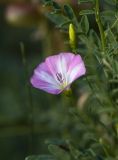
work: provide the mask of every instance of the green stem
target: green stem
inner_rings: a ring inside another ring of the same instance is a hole
[[[34,118],[33,114],[34,116],[34,110],[32,97],[31,88],[29,85],[30,84],[25,83],[27,84],[27,91],[28,93],[27,98],[29,106],[29,111],[28,120],[28,124],[30,129],[29,140],[29,151],[31,155],[33,151],[33,141],[34,127],[33,116]],[[20,45],[22,57],[22,62],[24,66],[25,78],[27,82],[28,74],[28,66],[26,61],[26,57],[25,52],[24,45],[21,41]]]
[[[76,99],[74,95],[74,94],[71,89],[64,91],[63,96],[64,94],[64,99],[68,100],[66,101],[70,103],[68,104],[73,107],[77,106],[76,105]]]
[[[99,139],[100,144],[102,147],[105,154],[108,158],[110,157],[109,153],[106,147],[107,147],[104,143],[102,138]]]
[[[100,17],[99,3],[99,0],[96,0],[95,13],[96,22],[97,22],[100,33],[101,40],[102,46],[102,52],[104,55],[105,51],[106,43],[104,30],[103,27]]]

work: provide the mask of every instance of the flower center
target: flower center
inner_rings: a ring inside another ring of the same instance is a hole
[[[61,73],[56,73],[57,80],[61,83],[63,83],[64,80]]]

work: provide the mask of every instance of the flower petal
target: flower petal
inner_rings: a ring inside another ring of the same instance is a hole
[[[48,68],[45,63],[41,63],[34,71],[34,75],[32,77],[30,81],[32,85],[36,88],[41,89],[49,93],[55,94],[59,94],[61,91],[60,87],[57,83],[53,76],[51,74],[49,70],[48,69]]]
[[[47,60],[45,61],[47,65],[48,66],[50,71],[53,75],[55,78],[56,79],[57,79],[56,75],[57,73],[61,73],[64,79],[66,79],[66,75],[68,70],[69,65],[72,60],[74,56],[75,55],[71,53],[67,53],[63,52],[65,53],[61,53],[58,55],[51,56],[45,59]]]
[[[86,70],[84,63],[80,55],[75,55],[70,64],[69,67],[67,75],[68,75],[68,82],[69,84],[73,82],[75,80],[81,76],[85,74]]]

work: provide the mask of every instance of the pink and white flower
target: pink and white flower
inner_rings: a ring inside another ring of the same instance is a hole
[[[65,90],[67,90],[69,89],[72,82],[78,78],[85,74],[86,70],[84,63],[80,55],[76,55],[72,53],[65,52],[57,55],[50,56],[45,59],[45,61],[38,65],[34,71],[34,73],[30,81],[33,86],[34,87],[45,91],[52,94],[58,94]]]

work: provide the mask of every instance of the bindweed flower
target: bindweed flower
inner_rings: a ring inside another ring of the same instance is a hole
[[[58,94],[65,90],[69,90],[71,83],[75,80],[81,76],[85,74],[86,71],[84,63],[80,55],[76,55],[72,53],[60,53],[60,54],[47,57],[45,60],[45,61],[38,65],[34,71],[34,73],[30,80],[33,87],[40,89],[52,94]]]

